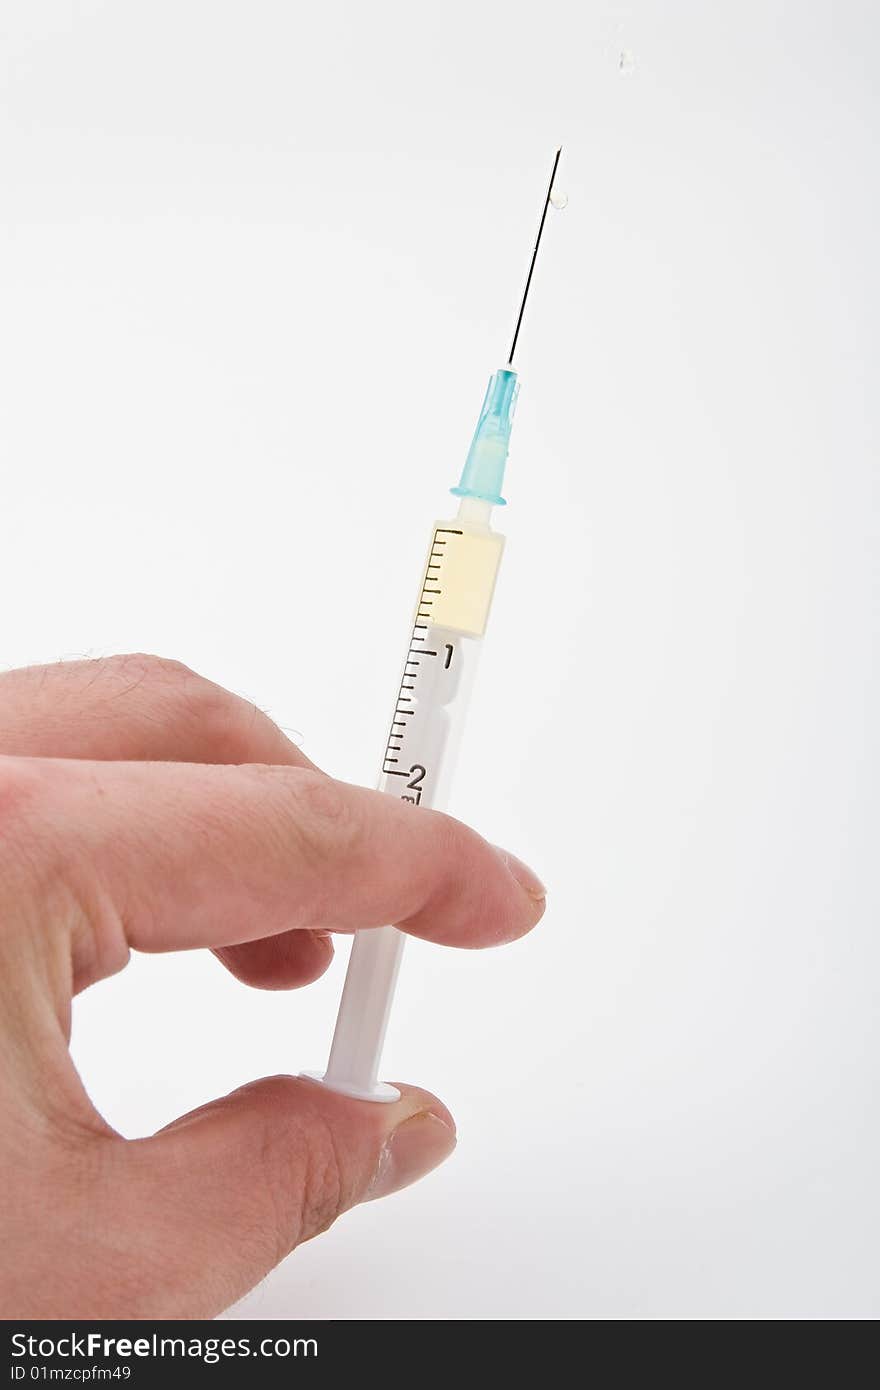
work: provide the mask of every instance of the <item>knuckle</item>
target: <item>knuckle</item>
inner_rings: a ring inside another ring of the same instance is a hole
[[[318,823],[335,826],[346,826],[352,819],[343,786],[332,778],[309,770],[300,770],[292,783],[295,788],[298,805]]]
[[[332,1129],[326,1122],[310,1116],[310,1123],[292,1134],[289,1125],[267,1122],[262,1131],[259,1142],[259,1161],[262,1178],[262,1189],[268,1204],[266,1216],[275,1262],[280,1261],[300,1242],[326,1230],[340,1214],[346,1204],[342,1165]]]
[[[247,759],[247,708],[231,694],[177,659],[139,653],[119,659],[122,676],[148,687],[165,714],[168,724],[192,728],[201,746],[211,749],[213,761],[231,763]]]
[[[100,689],[122,704],[135,696],[135,703],[128,705],[129,710],[154,707],[166,717],[178,717],[191,696],[192,690],[202,679],[182,662],[152,654],[138,652],[109,657],[96,662],[97,674],[90,685],[100,680]]]
[[[292,812],[298,833],[312,854],[319,857],[337,857],[354,847],[360,836],[360,821],[344,788],[341,784],[322,774],[305,770],[299,771],[291,781],[293,792]]]
[[[0,847],[19,849],[22,841],[30,839],[41,808],[45,805],[52,776],[51,764],[36,759],[2,756],[0,760]]]
[[[118,673],[121,677],[137,681],[145,681],[155,684],[168,686],[198,677],[185,664],[177,660],[149,653],[136,652],[113,656],[104,659],[102,664],[111,672]]]
[[[58,827],[74,823],[77,771],[71,775],[67,766],[38,759],[0,757],[0,892],[8,904],[2,927],[10,931],[16,923],[31,940],[47,939],[56,947],[63,941],[68,942],[75,989],[116,972],[127,962],[129,953],[116,913],[97,886],[92,859],[71,829],[58,834]],[[66,931],[57,930],[64,923]]]
[[[300,1216],[302,1234],[310,1236],[321,1233],[329,1227],[340,1214],[344,1206],[344,1187],[340,1159],[332,1129],[326,1122],[312,1128],[307,1141]]]
[[[210,751],[211,762],[235,764],[248,762],[253,757],[259,722],[267,719],[259,710],[176,659],[139,655],[127,660],[141,666],[145,679],[152,683],[160,700],[168,707],[171,720],[183,723],[194,730],[201,747]]]
[[[212,760],[239,765],[254,761],[267,751],[269,743],[268,735],[274,733],[274,727],[265,715],[254,706],[208,681],[199,679],[198,686],[190,691],[190,712],[198,721],[201,736],[212,751]]]
[[[142,687],[146,704],[155,706],[162,714],[164,723],[183,732],[191,741],[194,756],[213,763],[242,764],[250,762],[274,762],[283,740],[275,724],[254,704],[230,692],[178,660],[145,653],[132,653],[107,659],[100,664],[124,695]]]

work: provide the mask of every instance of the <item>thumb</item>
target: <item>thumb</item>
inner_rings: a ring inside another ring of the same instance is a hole
[[[337,1094],[307,1080],[281,1076],[252,1083],[177,1120],[154,1137],[126,1144],[117,1192],[136,1226],[136,1243],[143,1250],[142,1277],[132,1284],[147,1317],[212,1317],[242,1296],[297,1245],[326,1229],[342,1213],[358,1203],[398,1191],[436,1167],[455,1147],[455,1127],[450,1113],[432,1094],[412,1087],[402,1087],[400,1100],[387,1105],[358,1101]],[[115,1316],[139,1316],[139,1308],[129,1308]]]

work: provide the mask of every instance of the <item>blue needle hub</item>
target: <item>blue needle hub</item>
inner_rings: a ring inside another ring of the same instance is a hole
[[[479,499],[495,505],[505,505],[505,500],[501,494],[514,412],[519,388],[517,373],[508,366],[495,372],[490,380],[470,448],[458,486],[450,489],[454,495]]]

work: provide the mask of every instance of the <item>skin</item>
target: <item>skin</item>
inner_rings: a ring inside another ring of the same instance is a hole
[[[126,656],[0,674],[0,1224],[0,1316],[7,1318],[205,1318],[230,1306],[291,1251],[357,1203],[397,1191],[439,1164],[455,1146],[453,1118],[436,1097],[409,1085],[391,1106],[357,1102],[288,1075],[259,1080],[180,1118],[151,1138],[126,1141],[94,1110],[68,1051],[72,997],[125,967],[131,949],[152,952],[208,947],[242,983],[260,988],[292,989],[318,979],[333,956],[332,935],[392,922],[407,932],[448,946],[479,947],[516,939],[534,926],[544,911],[544,889],[530,870],[451,818],[325,777],[260,711],[177,663],[148,656]]]

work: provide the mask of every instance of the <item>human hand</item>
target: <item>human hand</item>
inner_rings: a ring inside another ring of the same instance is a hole
[[[514,939],[532,928],[544,912],[544,890],[528,869],[449,817],[327,778],[259,711],[176,663],[140,655],[9,672],[0,677],[0,1212],[3,1257],[0,1275],[0,1317],[209,1318],[239,1298],[299,1243],[326,1229],[343,1210],[406,1186],[442,1161],[456,1143],[452,1117],[430,1093],[404,1085],[400,1100],[387,1106],[355,1101],[289,1075],[256,1081],[173,1122],[151,1138],[126,1142],[93,1109],[68,1052],[72,995],[124,967],[131,948],[151,952],[209,946],[240,981],[267,989],[295,988],[319,978],[334,954],[330,934],[393,922],[406,932],[448,945],[482,946]]]

